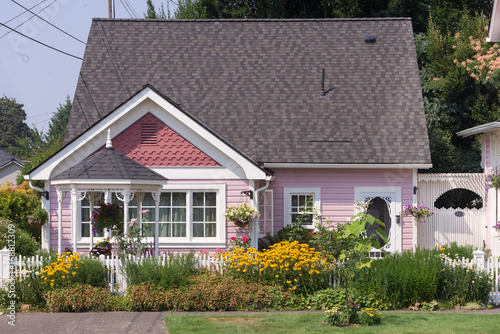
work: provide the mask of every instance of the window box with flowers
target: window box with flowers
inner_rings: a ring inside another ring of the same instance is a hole
[[[424,223],[426,218],[428,218],[435,214],[434,213],[430,211],[430,209],[424,206],[405,205],[403,209],[402,216],[403,217],[411,217],[415,218],[417,222]]]
[[[124,212],[123,208],[117,204],[111,203],[110,204],[104,203],[99,203],[98,205],[99,207],[93,212],[91,221],[92,223],[92,231],[94,234],[103,232],[106,230],[123,231],[124,216],[123,212]]]
[[[232,206],[228,206],[226,210],[226,214],[227,220],[232,221],[236,226],[241,227],[246,227],[256,219],[259,215],[258,211],[247,203],[240,203],[242,204]]]

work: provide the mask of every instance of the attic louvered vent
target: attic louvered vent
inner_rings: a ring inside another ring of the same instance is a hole
[[[364,37],[365,43],[376,43],[376,39],[374,35],[365,35]]]
[[[157,125],[153,123],[142,123],[141,126],[141,144],[146,145],[156,145],[157,143]]]

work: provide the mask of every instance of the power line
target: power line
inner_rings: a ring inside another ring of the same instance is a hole
[[[128,4],[129,7],[132,12],[137,19],[139,17],[137,13],[131,4],[129,0],[124,0],[126,4]]]
[[[39,117],[51,114],[53,114],[53,112],[51,113],[47,113],[39,115],[31,116],[25,118],[29,119],[27,118],[32,118]]]
[[[84,60],[83,59],[79,57],[68,53],[53,47],[46,44],[28,36],[20,32],[19,32],[12,28],[0,22],[0,26],[1,25],[19,34],[24,37],[29,39],[44,46],[54,50],[61,53],[80,60]]]
[[[25,11],[19,14],[6,22],[4,23],[8,23],[20,16],[26,13],[29,10],[25,10]],[[41,2],[31,7],[30,9],[32,9],[36,7],[47,0],[42,0]],[[56,1],[58,0],[54,0]]]
[[[32,16],[20,24],[13,28],[16,29],[30,20],[34,17],[36,16],[34,15],[32,15]],[[39,11],[37,14],[41,12],[50,6],[58,0],[54,0],[54,1]],[[8,31],[8,32],[1,36],[0,39],[1,39],[12,32],[13,31]],[[10,21],[4,22],[7,23],[13,20],[8,20]],[[27,12],[26,10],[23,14]],[[45,1],[47,0],[42,0]],[[21,13],[20,15],[22,15]]]
[[[21,7],[26,10],[33,14],[39,18],[53,27],[57,29],[63,33],[69,36],[85,45],[87,44],[74,36],[66,32],[48,21],[34,13],[30,10],[25,7],[14,0],[10,0]]]
[[[125,9],[128,13],[130,17],[130,18],[134,18],[133,16],[127,7],[122,0],[120,0],[120,1]]]

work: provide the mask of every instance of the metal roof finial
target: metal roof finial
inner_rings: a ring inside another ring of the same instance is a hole
[[[108,127],[108,131],[106,143],[106,148],[112,148],[112,144],[110,130]]]

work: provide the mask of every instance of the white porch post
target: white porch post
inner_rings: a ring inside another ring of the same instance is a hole
[[[51,245],[50,244],[50,229],[52,224],[51,223],[50,214],[52,207],[51,209],[50,197],[46,200],[42,195],[42,204],[49,213],[49,218],[47,222],[41,229],[41,238],[42,248],[45,249],[50,249]],[[49,181],[45,181],[45,190],[49,191],[49,195],[50,193],[50,183]]]
[[[109,190],[104,192],[104,203],[106,204],[110,204],[111,200],[111,193]],[[107,228],[104,232],[103,230],[104,234],[103,235],[105,238],[110,237],[110,233],[108,229]],[[109,131],[108,132],[109,134]]]
[[[154,240],[155,256],[158,257],[159,255],[159,207],[160,195],[161,193],[159,189],[158,191],[154,192],[152,192],[152,196],[155,202],[155,233]]]
[[[258,240],[259,222],[256,218],[252,224],[250,224],[250,232],[249,230],[251,241],[251,246],[257,249],[258,247]],[[253,198],[254,199],[250,201],[251,206],[257,210],[258,212],[258,202],[257,195],[258,195],[255,191],[255,180],[250,180],[249,185],[250,190],[252,191],[254,196]]]
[[[63,202],[66,196],[66,192],[64,191],[57,190],[58,202],[58,246],[57,250],[58,254],[62,254],[62,210]]]
[[[78,205],[77,192],[77,188],[75,185],[71,185],[71,232],[72,248],[75,253],[77,252],[77,233]]]
[[[126,236],[128,235],[128,231],[129,211],[129,202],[131,199],[131,193],[130,189],[127,189],[122,193],[123,195],[124,209],[124,236]]]
[[[139,229],[142,231],[142,216],[140,213],[142,210],[142,202],[144,198],[145,194],[144,192],[139,192],[135,194],[135,197],[137,205],[137,220]]]

